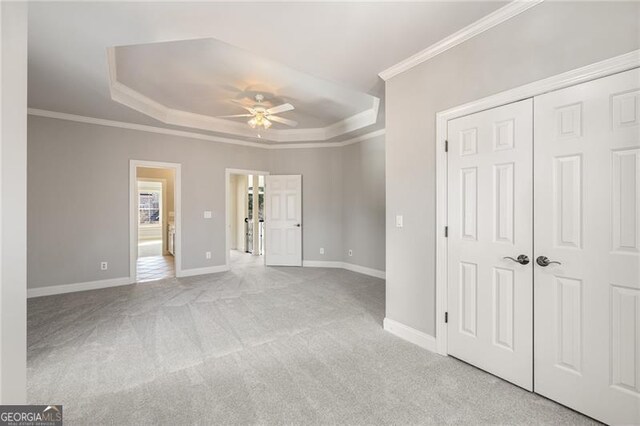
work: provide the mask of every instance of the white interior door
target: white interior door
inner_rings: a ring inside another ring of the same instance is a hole
[[[532,171],[533,107],[530,99],[453,120],[448,122],[448,138],[449,142],[448,163],[448,353],[529,390],[533,382],[532,315],[533,307],[532,284],[532,263],[519,263],[504,257],[527,256],[530,261],[532,254]]]
[[[535,391],[608,424],[640,424],[640,72],[638,69],[535,97],[535,255],[559,262],[535,267]]]
[[[265,256],[266,264],[274,266],[302,266],[302,192],[301,175],[267,175],[265,192],[266,196],[265,209],[265,241],[266,245]]]

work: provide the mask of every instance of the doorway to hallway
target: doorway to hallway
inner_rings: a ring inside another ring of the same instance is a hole
[[[131,229],[131,275],[137,283],[159,280],[176,276],[176,258],[178,250],[178,226],[177,222],[179,206],[179,197],[177,183],[179,179],[178,173],[179,167],[168,163],[161,163],[132,161],[131,168],[131,209],[130,213]]]
[[[226,182],[227,194],[227,264],[241,262],[264,264],[264,255],[265,251],[264,240],[265,175],[269,172],[228,169]]]
[[[173,171],[169,169],[138,167],[137,172],[138,230],[138,238],[136,272],[136,282],[145,282],[175,276],[175,267],[173,255],[170,249],[169,240],[174,238],[169,234],[174,226]]]

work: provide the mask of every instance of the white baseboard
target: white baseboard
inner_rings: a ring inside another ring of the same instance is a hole
[[[323,261],[307,260],[303,260],[303,267],[308,267],[331,268],[343,268],[343,262],[337,261]]]
[[[385,271],[382,271],[358,265],[347,263],[343,263],[343,268],[351,271],[371,276],[382,279],[385,279],[386,275]]]
[[[106,288],[131,284],[135,284],[135,280],[128,277],[117,278],[80,283],[68,284],[31,288],[27,290],[27,297],[32,298],[60,294]],[[210,267],[189,269],[181,271],[180,276],[185,277],[224,272],[230,269],[224,265]]]
[[[186,277],[224,272],[229,270],[229,267],[225,265],[217,265],[217,266],[198,268],[188,269],[184,269],[176,276],[181,277]]]
[[[28,289],[27,297],[30,298],[90,290],[133,284],[135,280],[128,277],[117,278],[80,283],[69,284],[32,288]],[[340,268],[384,279],[385,277],[385,272],[343,262],[335,261],[303,261],[303,266],[310,267]],[[188,269],[183,269],[178,275],[178,277],[188,277],[229,271],[229,267],[225,265],[216,265],[218,266]]]
[[[432,352],[437,352],[437,346],[435,337],[434,337],[415,329],[401,323],[384,317],[383,324],[383,329],[402,339],[417,345],[418,346]]]
[[[332,268],[339,268],[344,269],[378,278],[385,279],[385,271],[382,271],[370,268],[344,262],[336,261],[324,261],[305,260],[303,263],[303,267],[309,267]]]
[[[133,284],[133,281],[128,277],[120,277],[122,278],[117,278],[94,281],[88,282],[68,284],[31,288],[27,289],[27,297],[30,298],[83,291],[99,289],[119,286]]]

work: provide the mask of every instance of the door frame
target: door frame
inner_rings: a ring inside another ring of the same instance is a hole
[[[445,149],[447,138],[447,121],[536,96],[621,72],[640,67],[640,49],[631,52],[518,87],[436,113],[436,230],[437,234],[436,253],[436,352],[443,356],[448,356],[447,331],[447,325],[445,321],[445,314],[448,310],[448,276],[447,272],[448,258],[448,241],[446,237],[448,193],[447,189],[448,173],[447,153]]]
[[[181,221],[182,217],[181,212],[181,163],[162,162],[130,159],[129,172],[129,238],[130,246],[129,251],[130,257],[129,278],[131,283],[136,283],[137,269],[138,222],[137,197],[137,168],[140,167],[169,169],[174,169],[174,222],[176,230],[175,239],[175,271],[176,277],[182,277],[182,264],[181,260],[182,254],[181,245],[182,228]],[[166,191],[166,183],[163,187],[163,191]]]
[[[266,171],[252,170],[244,169],[226,168],[225,171],[225,266],[227,270],[230,269],[230,247],[231,235],[229,227],[230,223],[230,213],[229,209],[230,201],[230,175],[270,175],[270,172]],[[264,247],[265,253],[263,256],[263,265],[266,258],[266,243]],[[265,182],[265,201],[267,190]]]

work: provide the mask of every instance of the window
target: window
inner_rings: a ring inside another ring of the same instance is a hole
[[[160,191],[139,191],[139,225],[153,225],[160,224]]]

